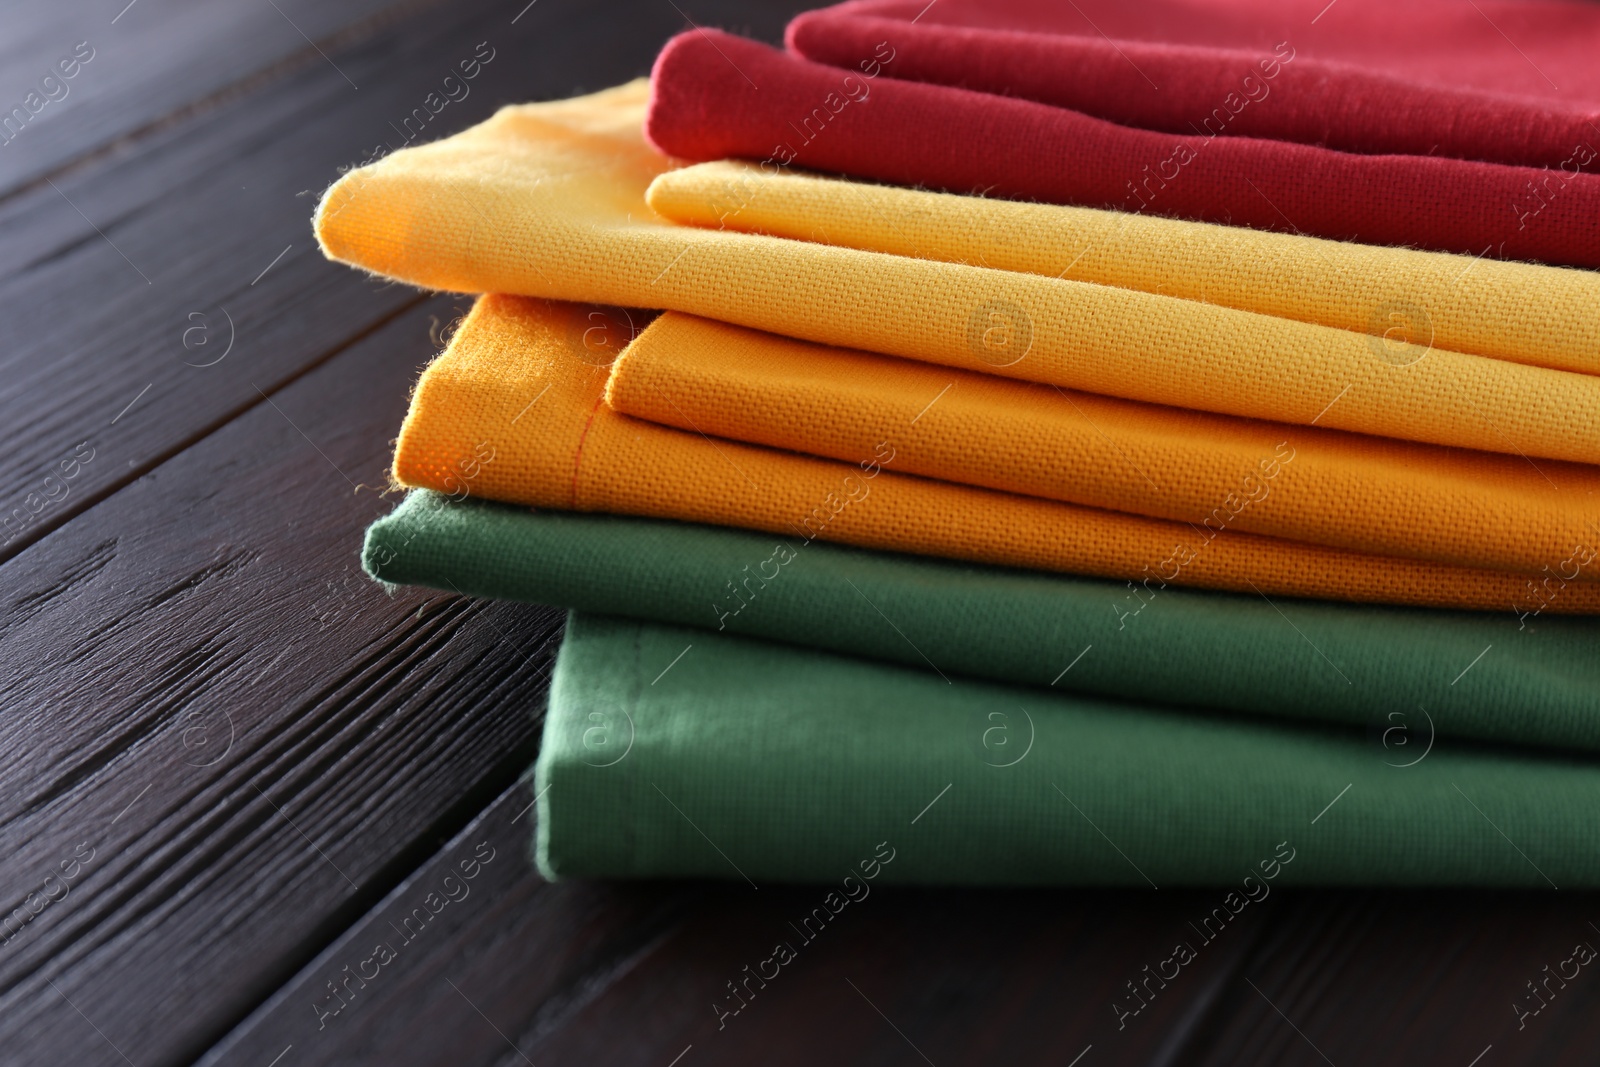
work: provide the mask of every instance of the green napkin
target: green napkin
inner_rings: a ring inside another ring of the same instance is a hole
[[[971,565],[668,521],[523,509],[415,492],[368,531],[362,561],[379,580],[740,633],[906,664],[945,678],[968,676],[1154,702],[1364,725],[1387,746],[1383,757],[1395,765],[1414,759],[1438,734],[1593,750],[1600,742],[1600,619],[1514,616],[1346,605],[1168,589],[1142,601],[1125,583]]]
[[[573,614],[556,665],[536,778],[539,813],[537,859],[547,877],[701,877],[832,884],[844,893],[870,891],[870,883],[1033,885],[1217,885],[1239,900],[1258,899],[1277,885],[1434,885],[1594,887],[1600,879],[1600,765],[1573,759],[1441,742],[1411,767],[1396,768],[1359,730],[1211,716],[939,676],[931,672],[688,628]]]

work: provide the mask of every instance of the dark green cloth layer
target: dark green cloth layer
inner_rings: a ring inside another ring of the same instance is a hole
[[[1259,893],[1270,871],[1273,885],[1452,885],[1578,888],[1600,885],[1600,763],[1440,742],[1414,766],[1396,769],[1359,730],[1180,712],[964,679],[947,683],[931,672],[688,628],[574,613],[558,657],[537,771],[539,865],[548,877],[699,877],[840,884],[865,861],[881,883],[1029,885],[1212,885]]]
[[[1162,703],[1364,724],[1389,741],[1391,762],[1410,760],[1434,733],[1573,748],[1600,749],[1600,618],[1549,618],[1520,621],[1509,612],[1491,615],[1280,600],[1172,589],[1160,592],[1136,616],[1118,618],[1137,602],[1125,583],[971,565],[780,538],[748,531],[645,519],[529,510],[417,492],[368,530],[363,562],[377,579],[538,603],[745,634],[907,664],[921,669]],[[732,582],[748,582],[743,608],[729,590]],[[795,554],[787,563],[776,562],[779,543]]]

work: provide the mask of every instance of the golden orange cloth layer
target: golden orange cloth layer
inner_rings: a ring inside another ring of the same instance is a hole
[[[505,296],[482,297],[418,385],[397,445],[393,475],[404,485],[542,507],[630,514],[759,529],[799,543],[815,538],[868,547],[1006,565],[1128,579],[1153,592],[1168,583],[1262,594],[1498,610],[1530,610],[1528,580],[1507,574],[1369,555],[1107,511],[928,479],[892,471],[899,445],[889,437],[851,464],[712,438],[621,415],[603,402],[610,364],[622,346],[614,318],[594,309]],[[1591,613],[1600,610],[1600,586],[1572,582],[1542,610]]]
[[[1378,554],[1538,575],[1600,540],[1600,469],[1591,466],[1442,448],[1342,432],[1221,416],[1098,396],[790,339],[670,311],[650,325],[616,362],[608,388],[607,403],[624,414],[725,438],[851,461],[871,453],[877,441],[894,440],[896,470],[945,480],[1149,516]],[[1581,577],[1600,578],[1600,567],[1578,568]]]
[[[328,190],[316,213],[317,237],[330,257],[421,286],[674,309],[795,337],[1148,402],[1537,457],[1600,463],[1600,377],[1396,342],[1362,333],[1125,288],[673,223],[649,208],[645,190],[674,164],[644,144],[640,128],[648,89],[642,81],[583,98],[505,108],[485,123],[441,141],[400,151],[345,175]]]

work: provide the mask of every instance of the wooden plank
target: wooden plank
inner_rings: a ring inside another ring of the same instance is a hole
[[[528,9],[514,26],[505,4],[478,0],[428,10],[400,25],[388,26],[329,58],[362,88],[358,93],[330,69],[312,68],[143,137],[104,162],[0,203],[0,239],[9,251],[0,279],[0,536],[0,559],[6,558],[229,419],[324,357],[330,348],[360,336],[415,298],[408,289],[381,284],[321,260],[307,224],[317,194],[345,167],[405,141],[406,121],[462,62],[478,64],[467,95],[420,126],[420,138],[435,138],[480,120],[504,103],[594,89],[646,72],[660,43],[683,24],[669,5],[636,0],[618,8],[548,1]],[[786,9],[761,8],[765,29],[776,33]],[[81,443],[94,449],[90,464],[71,460]]]
[[[0,470],[0,522],[12,517],[2,559],[252,405],[273,389],[416,299],[402,287],[384,288],[321,259],[308,230],[313,196],[341,166],[363,158],[382,137],[442,80],[441,65],[470,57],[491,26],[504,31],[502,13],[483,2],[425,13],[407,27],[392,27],[332,58],[365,89],[353,93],[339,76],[306,73],[151,135],[114,160],[0,204],[0,236],[14,252],[15,273],[0,283],[0,382],[0,438],[8,458]],[[498,54],[473,83],[473,95],[437,116],[439,132],[475,121],[530,80],[510,54]],[[96,458],[65,479],[60,464],[84,441]]]
[[[0,135],[0,201],[109,150],[115,143],[150,130],[178,113],[202,109],[262,80],[306,74],[329,53],[420,6],[418,0],[351,0],[335,5],[312,0],[273,0],[273,4],[242,4],[225,0],[78,0],[13,6],[6,11],[6,33],[0,40],[0,116],[13,119]]]
[[[522,783],[508,790],[368,914],[360,919],[200,1061],[205,1064],[266,1063],[281,1055],[298,1066],[360,1062],[392,1064],[486,1063],[513,1056],[506,1036],[532,1018],[536,1029],[555,1029],[681,921],[686,911],[718,892],[694,884],[626,883],[545,883],[532,867],[528,846],[532,820],[530,787]]]
[[[1164,990],[1154,981],[1147,1009],[1120,1022],[1116,1006],[1137,1003],[1127,987],[1170,955],[1176,939],[1194,940],[1185,920],[1214,903],[1218,893],[1081,891],[879,891],[809,945],[797,939],[789,926],[821,901],[821,888],[795,888],[757,898],[747,891],[711,906],[548,1038],[530,1034],[524,1048],[533,1061],[659,1065],[684,1052],[680,1067],[702,1064],[857,1062],[937,1063],[1169,1063],[1251,942],[1252,927],[1266,920],[1265,912],[1242,920],[1235,939],[1220,941]],[[737,1003],[725,983],[740,980],[787,938],[801,954],[733,1018],[720,1018],[718,1007]],[[614,1036],[625,1029],[639,1036],[621,1048]],[[491,989],[486,973],[475,988]]]
[[[484,3],[427,13],[332,56],[364,89],[345,97],[324,79],[294,78],[146,135],[116,157],[0,206],[0,229],[17,266],[0,285],[6,373],[0,399],[9,498],[72,456],[71,492],[7,549],[0,592],[0,742],[13,757],[0,771],[0,895],[10,927],[0,955],[0,1045],[15,1062],[171,1062],[197,1056],[376,901],[530,761],[556,613],[410,592],[391,599],[358,574],[360,528],[389,505],[365,487],[380,485],[414,370],[435,349],[428,337],[467,305],[373,285],[310,254],[307,197],[378,139],[389,115],[403,116],[442,75],[431,63],[474,48],[496,26],[508,45],[475,81],[474,95],[428,133],[471,122],[505,99],[566,93],[642,71],[678,16],[645,13],[619,30],[615,14],[578,6],[533,10],[513,29],[506,11]],[[237,348],[222,362],[180,344],[189,308],[213,313],[226,305],[239,328]],[[276,237],[307,242],[277,260]]]
[[[1557,968],[1582,936],[1594,895],[1580,895],[1546,919],[1550,898],[1533,894],[1286,891],[1232,928],[1120,1030],[1110,1004],[1134,1005],[1124,984],[1167,955],[1174,940],[1197,941],[1186,924],[1209,910],[1219,894],[882,890],[810,947],[720,1029],[713,1004],[732,1005],[725,985],[766,954],[823,891],[698,884],[543,883],[523,855],[531,792],[520,784],[209,1053],[202,1063],[267,1062],[291,1046],[296,1064],[581,1062],[602,1065],[707,1064],[853,1062],[960,1062],[1061,1064],[1088,1050],[1082,1062],[1293,1064],[1326,1063],[1294,1027],[1306,1031],[1335,1064],[1468,1063],[1491,1044],[1518,1063],[1587,1063],[1598,1025],[1593,996],[1554,982],[1551,1006],[1518,1031],[1508,1005],[1547,964]],[[363,968],[396,924],[482,840],[500,857],[516,855],[471,907],[452,911],[447,935],[410,946],[369,985],[350,982],[345,966]],[[564,924],[574,936],[551,937]]]
[[[1434,1063],[1484,1067],[1507,1064],[1592,1065],[1600,1038],[1600,893],[1394,892],[1304,893],[1285,898],[1274,928],[1230,984],[1187,1063],[1233,1067],[1389,1063]],[[1573,956],[1578,945],[1587,945],[1588,965]]]
[[[577,1063],[654,1067],[716,1063],[919,1062],[918,1051],[935,1063],[1068,1063],[1092,1045],[1097,1062],[1171,1063],[1267,922],[1267,911],[1245,918],[1167,989],[1152,988],[1150,1008],[1120,1020],[1112,1004],[1135,1004],[1125,985],[1170,955],[1174,939],[1195,940],[1185,921],[1214,904],[1221,892],[1051,892],[871,890],[808,943],[791,927],[821,901],[827,887],[765,887],[754,893],[742,884],[542,882],[527,858],[529,787],[520,784],[206,1055],[202,1063],[266,1063],[292,1047],[294,1064]],[[502,864],[456,904],[434,901],[448,924],[442,937],[400,928],[406,916],[480,847]],[[738,1003],[726,988],[769,957],[777,940],[794,943],[797,956],[770,982],[742,987],[750,999],[736,1014],[718,1016]]]
[[[410,384],[407,370],[430,353],[429,324],[453,313],[451,301],[436,297],[300,380],[0,568],[0,691],[7,693],[0,745],[11,757],[0,771],[0,887],[9,937],[0,953],[0,1046],[9,1062],[103,1062],[114,1048],[138,1064],[184,1060],[202,1051],[432,850],[530,763],[558,612],[406,592],[392,598],[358,572],[361,528],[391,504],[351,483],[379,484]]]

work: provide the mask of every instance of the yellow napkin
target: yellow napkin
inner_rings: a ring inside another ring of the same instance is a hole
[[[324,196],[315,223],[327,255],[393,278],[440,290],[511,293],[679,310],[797,337],[1132,399],[1482,449],[1588,462],[1600,462],[1600,377],[1403,344],[1386,348],[1378,337],[1122,288],[742,233],[673,225],[643,199],[650,182],[673,165],[646,145],[639,130],[648,89],[641,81],[583,98],[505,108],[487,122],[437,143],[406,149],[343,176]]]
[[[1250,593],[1500,610],[1594,612],[1600,609],[1600,585],[1574,581],[1536,601],[1525,577],[1358,553],[1135,516],[933,480],[896,472],[900,437],[886,436],[853,463],[821,459],[709,437],[621,415],[603,403],[610,363],[628,338],[617,313],[515,297],[483,297],[419,382],[398,442],[393,475],[404,485],[542,507],[620,513],[744,527],[770,532],[793,553],[813,539],[982,562],[1129,579],[1128,601],[1108,598],[1107,611],[1124,614],[1153,599],[1167,583]],[[707,590],[708,604],[725,591]]]
[[[978,198],[841,180],[723,160],[663,173],[647,189],[647,201],[656,212],[680,223],[752,232],[872,251],[1085,281],[1200,301],[1386,338],[1379,348],[1406,359],[1405,342],[1570,371],[1600,374],[1600,272],[1353,243],[1105,210]]]

